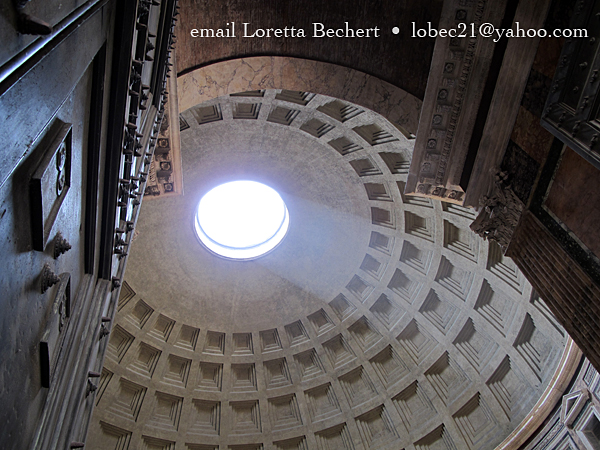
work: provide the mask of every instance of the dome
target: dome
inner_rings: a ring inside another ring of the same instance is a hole
[[[501,443],[528,414],[550,383],[568,339],[512,261],[504,257],[499,247],[479,238],[469,228],[475,212],[456,205],[403,194],[414,141],[410,135],[375,112],[343,100],[312,93],[269,89],[219,97],[183,111],[181,139],[185,195],[145,201],[130,254],[116,322],[108,346],[103,380],[119,379],[107,393],[100,389],[95,417],[106,434],[117,436],[120,430],[140,434],[150,449],[171,442],[189,449],[227,448],[328,449],[491,449]],[[194,224],[199,198],[217,185],[241,179],[263,183],[280,193],[291,218],[285,239],[265,256],[242,263],[217,256],[197,243]]]

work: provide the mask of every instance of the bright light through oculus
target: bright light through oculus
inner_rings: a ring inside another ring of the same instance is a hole
[[[195,224],[196,233],[201,241],[207,248],[221,256],[234,259],[252,259],[267,253],[279,244],[285,235],[289,225],[289,216],[287,208],[279,194],[271,188],[265,185],[254,181],[241,180],[227,183],[215,187],[202,197],[198,207]]]

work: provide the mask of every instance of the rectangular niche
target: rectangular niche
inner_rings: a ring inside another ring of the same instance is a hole
[[[470,381],[463,369],[451,358],[447,351],[445,352],[424,374],[438,395],[445,405],[449,405],[463,394],[468,387]]]
[[[478,372],[482,373],[483,369],[491,359],[498,348],[498,344],[490,337],[477,328],[470,317],[465,324],[453,342],[456,347]]]
[[[475,220],[477,216],[477,212],[473,208],[465,207],[453,204],[454,203],[441,202],[443,211],[447,213],[455,215],[471,220]]]
[[[100,425],[102,432],[102,439],[104,444],[107,448],[124,449],[128,449],[131,441],[132,432],[115,426],[104,422],[100,421]]]
[[[114,373],[110,371],[103,367],[102,370],[100,379],[98,385],[95,404],[97,406],[100,402],[107,387],[111,380],[114,375]]]
[[[178,431],[184,398],[157,391],[155,394],[155,403],[152,415],[148,422],[148,425],[164,431]]]
[[[71,182],[72,128],[72,124],[63,124],[53,138],[48,142],[42,142],[41,146],[45,146],[42,159],[30,178],[31,225],[32,231],[32,245],[34,250],[41,251],[45,250],[52,228],[62,204],[69,190]],[[34,153],[38,153],[37,147]]]
[[[218,436],[220,433],[221,409],[221,403],[217,401],[212,401],[197,399],[192,399],[192,418],[191,423],[188,429],[188,433],[194,435],[201,435]]]
[[[431,401],[416,380],[414,382],[394,397],[393,396],[392,400],[401,418],[407,432],[420,428],[431,421],[437,415],[434,407]]]
[[[213,122],[222,120],[223,118],[220,104],[210,106],[193,108],[192,112],[199,125],[201,125]]]
[[[360,301],[364,303],[370,294],[375,288],[365,281],[362,278],[355,274],[346,287],[349,291],[353,293]]]
[[[196,385],[196,390],[207,391],[211,392],[212,391],[220,392],[222,389],[223,365],[218,363],[200,362],[197,386]]]
[[[262,432],[261,418],[259,404],[258,400],[251,400],[247,401],[242,401],[230,402],[231,414],[231,425],[230,429],[232,434],[258,434]]]
[[[382,337],[380,333],[378,333],[374,327],[365,316],[363,316],[349,327],[348,330],[363,352],[372,347],[380,341]]]
[[[403,245],[400,260],[401,261],[424,275],[427,274],[430,267],[433,256],[433,252],[429,250],[423,250],[405,239]]]
[[[422,217],[409,211],[405,211],[405,232],[409,234],[434,243],[435,231],[433,219],[429,217]]]
[[[450,434],[443,423],[434,430],[414,444],[416,450],[454,450],[457,448],[450,436]]]
[[[339,121],[343,123],[344,122],[353,118],[364,112],[363,110],[351,105],[347,105],[339,100],[335,100],[316,108],[318,110]]]
[[[377,391],[373,383],[368,375],[364,370],[362,366],[360,366],[350,372],[339,377],[339,381],[343,391],[349,403],[352,407],[356,407],[370,400],[377,395]]]
[[[470,229],[460,228],[448,221],[444,219],[444,241],[443,245],[450,250],[474,262],[477,262],[479,250],[479,237],[473,233]]]
[[[373,305],[370,310],[382,323],[390,331],[400,320],[405,315],[405,311],[389,299],[385,294],[381,294],[377,301]]]
[[[349,162],[353,169],[354,169],[358,176],[362,177],[367,176],[381,175],[382,173],[378,167],[373,160],[367,157],[367,158],[353,160]]]
[[[414,318],[397,337],[397,340],[406,352],[417,365],[421,363],[434,349],[439,344],[425,329],[426,327],[421,326]]]
[[[328,144],[334,148],[337,152],[344,156],[355,151],[362,149],[362,147],[349,139],[345,137],[341,137],[328,142]]]
[[[237,103],[234,105],[233,116],[234,119],[257,119],[259,115],[260,111],[261,105],[260,103]]]
[[[301,320],[296,321],[291,324],[285,325],[285,330],[291,345],[292,346],[298,345],[309,341],[309,337],[305,328]]]
[[[301,91],[294,91],[282,89],[281,92],[277,93],[275,97],[276,100],[286,101],[288,102],[295,103],[300,105],[305,106],[315,97],[315,94],[307,92]]]
[[[126,315],[127,319],[132,322],[135,326],[142,329],[154,311],[153,309],[142,300],[140,299],[136,304],[134,308]]]
[[[441,260],[435,280],[463,301],[466,301],[471,289],[473,282],[474,275],[470,272],[462,269],[451,263],[446,257],[442,256]]]
[[[120,419],[125,419],[133,421],[137,421],[138,416],[147,391],[147,388],[132,382],[124,378],[120,378],[118,386],[118,389],[114,398],[108,407],[108,410]]]
[[[410,166],[410,159],[401,153],[381,152],[379,155],[386,165],[392,174],[408,174]],[[404,187],[401,190],[402,194],[404,191]]]
[[[498,423],[492,412],[479,393],[474,396],[458,411],[453,416],[454,421],[470,449],[474,449],[481,448],[481,444],[492,439],[494,435],[498,433]]]
[[[393,200],[387,189],[385,184],[379,183],[365,183],[365,189],[369,200],[378,201],[383,201],[392,202]]]
[[[515,316],[515,311],[518,304],[500,292],[495,292],[486,279],[484,279],[482,285],[479,295],[473,308],[478,312],[495,328],[505,337]]]
[[[164,375],[163,382],[171,385],[186,388],[192,361],[173,354],[168,356],[166,370]]]
[[[336,416],[342,413],[341,407],[330,382],[325,384],[305,391],[305,397],[309,412],[310,419],[313,423]]]
[[[356,309],[356,307],[348,301],[348,299],[342,294],[338,294],[329,304],[332,309],[341,322],[345,320],[352,315],[352,314]]]
[[[231,364],[231,375],[232,379],[231,392],[253,392],[257,391],[257,386],[256,371],[254,363],[247,363],[245,364]]]
[[[280,359],[270,360],[263,363],[266,380],[267,389],[273,389],[285,386],[289,386],[292,385],[292,379],[289,370],[286,358],[278,358]]]
[[[272,329],[259,332],[262,353],[266,353],[282,349],[281,341],[277,329]]]
[[[137,358],[127,367],[138,374],[148,378],[152,378],[155,369],[162,352],[155,348],[142,342],[141,341],[138,351]]]
[[[264,450],[264,448],[263,444],[259,443],[255,444],[247,444],[229,445],[226,450]],[[218,450],[218,447],[215,447],[215,450]],[[193,449],[189,449],[191,450],[195,450],[195,448]],[[200,450],[204,450],[203,448]]]
[[[268,116],[267,121],[283,125],[289,126],[300,112],[301,111],[282,107],[274,107],[271,111]]]
[[[356,418],[356,423],[359,429],[360,434],[364,444],[365,448],[394,448],[398,446],[393,444],[399,438],[396,429],[385,406],[382,405]]]
[[[600,449],[600,415],[593,406],[591,407],[585,415],[581,422],[580,429],[576,432],[589,449]]]
[[[129,348],[134,340],[134,336],[118,325],[115,325],[110,335],[109,343],[108,344],[106,354],[108,358],[120,363]]]
[[[383,384],[387,388],[393,385],[410,373],[410,371],[407,365],[400,357],[394,348],[390,345],[389,345],[370,360],[372,365]]]
[[[148,334],[156,338],[165,342],[167,341],[173,328],[175,324],[175,321],[161,314],[160,314],[155,322],[153,327]]]
[[[394,229],[396,228],[395,223],[395,214],[393,209],[391,210],[375,207],[371,207],[372,224],[381,226],[389,228]]]
[[[224,355],[225,347],[225,333],[211,331],[207,331],[205,345],[202,353],[219,355]]]
[[[528,404],[534,390],[517,368],[513,366],[510,358],[507,354],[503,360],[486,383],[492,393],[497,400],[508,419],[512,420],[519,415],[524,408]]]
[[[317,138],[321,137],[330,131],[335,128],[333,125],[325,123],[317,119],[312,118],[300,126],[300,131],[301,130]]]
[[[126,281],[123,281],[119,295],[117,310],[120,311],[123,309],[136,294]]]
[[[180,114],[179,117],[179,122],[180,132],[190,128],[190,126],[186,119]]]
[[[346,424],[343,423],[315,433],[315,435],[317,442],[317,450],[354,450],[355,448],[350,433]]]
[[[376,124],[370,124],[353,128],[354,131],[370,145],[373,146],[391,142],[399,140],[388,132],[384,130]]]
[[[274,441],[273,443],[275,450],[309,450],[309,449],[305,435],[293,438],[279,441]]]
[[[235,356],[252,355],[254,352],[253,348],[252,333],[233,333],[233,355]]]
[[[523,358],[527,364],[535,374],[541,383],[551,366],[547,362],[552,360],[557,350],[553,345],[553,341],[547,338],[545,334],[538,329],[531,315],[527,313],[513,346]]]
[[[308,316],[308,319],[315,331],[319,336],[334,328],[334,324],[327,314],[322,308],[316,312]]]
[[[515,289],[518,293],[522,293],[524,287],[523,276],[514,262],[510,257],[506,257],[502,254],[502,250],[496,242],[490,240],[487,265],[487,269],[503,281],[508,285]]]
[[[410,279],[401,269],[397,269],[388,284],[388,288],[397,295],[408,303],[412,304],[420,290],[423,283]]]
[[[360,266],[360,268],[377,280],[381,280],[387,264],[383,264],[373,257],[367,253],[365,256],[365,258]]]
[[[325,373],[323,365],[315,349],[311,349],[295,355],[294,354],[294,359],[296,362],[301,377],[301,381],[306,381],[319,376]]]
[[[295,394],[290,394],[275,398],[270,398],[268,401],[270,418],[271,418],[272,429],[275,431],[282,431],[301,426],[303,423],[298,403]]]
[[[376,250],[388,255],[391,255],[394,245],[394,238],[380,233],[375,231],[373,231],[370,238],[369,247]]]
[[[431,289],[428,294],[419,311],[425,317],[442,333],[446,335],[454,323],[460,311],[452,303],[440,296],[438,294],[435,290]]]
[[[179,335],[174,345],[177,347],[193,351],[195,350],[198,339],[200,333],[200,329],[196,328],[186,325],[182,325]]]
[[[356,355],[349,345],[346,339],[342,334],[338,334],[333,338],[324,343],[323,342],[323,347],[334,369],[337,369],[356,358]]]

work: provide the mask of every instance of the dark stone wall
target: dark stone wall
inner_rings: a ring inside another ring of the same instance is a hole
[[[570,148],[566,148],[552,184],[545,204],[567,228],[573,232],[595,256],[600,255],[600,229],[598,225],[600,221],[600,177],[597,169]]]
[[[528,206],[518,225],[507,253],[515,262],[554,314],[596,369],[600,368],[599,333],[600,266],[598,256],[600,252],[600,236],[597,225],[600,220],[599,173],[595,168],[548,131],[540,123],[545,103],[551,88],[555,71],[561,56],[564,39],[547,38],[541,40],[527,83],[509,145],[503,163],[503,168],[509,172],[513,189]],[[546,30],[570,28],[570,17],[575,7],[574,3],[563,0],[555,0],[552,5],[545,26]]]
[[[0,178],[0,336],[3,344],[0,350],[0,449],[32,449],[32,441],[38,430],[60,433],[59,429],[51,422],[60,415],[55,413],[42,429],[39,422],[53,405],[60,405],[60,414],[68,414],[82,397],[76,394],[86,386],[74,381],[76,371],[87,373],[86,361],[62,371],[58,356],[66,361],[70,348],[85,348],[83,339],[66,339],[73,336],[79,320],[87,320],[88,315],[75,315],[86,304],[91,276],[84,273],[85,190],[96,191],[87,181],[88,150],[94,70],[98,70],[93,61],[112,34],[114,3],[109,3],[75,28],[64,40],[57,38],[48,43],[49,53],[0,94],[0,128],[5,144],[2,150],[2,174]],[[72,124],[70,166],[70,183],[62,203],[55,202],[57,181],[56,160],[45,166],[44,157],[52,154],[54,138],[64,123]],[[65,319],[58,283],[42,293],[42,272],[46,263],[52,272],[63,277],[70,276],[71,318]],[[52,12],[53,23],[69,15],[81,1],[54,2],[32,1],[24,10],[30,13]],[[43,184],[43,201],[50,200],[52,205],[59,205],[52,214],[30,196],[30,179],[38,166],[47,168],[47,184]],[[17,35],[13,28],[3,30],[0,24],[0,36],[15,35],[15,40],[5,39],[0,51],[0,58],[11,57],[32,39]],[[49,241],[43,250],[34,250],[34,236],[41,235],[32,231],[35,215],[42,208]],[[54,249],[58,232],[70,242],[71,250],[55,258]],[[42,342],[48,342],[51,380],[45,383]],[[14,13],[11,2],[3,1],[1,11],[4,24]],[[64,429],[76,428],[76,420],[64,420]],[[61,442],[70,437],[65,432],[56,448],[66,448]],[[106,97],[110,91],[109,74],[106,80]],[[84,329],[85,337],[95,330]],[[58,388],[68,386],[66,394]],[[108,42],[109,54],[113,45]]]
[[[514,178],[515,183],[524,186],[529,185],[527,196],[521,199],[527,204],[531,190],[548,156],[554,139],[551,133],[544,129],[540,123],[545,102],[550,90],[553,76],[556,69],[564,42],[563,38],[549,37],[541,40],[527,82],[511,138],[503,164],[503,169],[509,171]],[[568,28],[573,8],[573,3],[566,0],[555,0],[550,7],[544,26],[547,31]],[[527,168],[518,168],[519,161],[528,161]],[[521,155],[520,160],[515,158],[516,148]],[[532,171],[534,161],[538,166]],[[511,159],[513,164],[511,169]]]
[[[40,39],[38,36],[26,35],[20,34],[17,29],[17,11],[13,5],[13,0],[0,0],[0,43],[0,67],[7,63],[17,54]],[[22,10],[22,12],[42,20],[55,27],[77,8],[87,2],[84,0],[46,0],[42,1],[29,1]]]

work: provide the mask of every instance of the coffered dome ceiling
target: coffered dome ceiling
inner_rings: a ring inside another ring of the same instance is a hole
[[[181,138],[185,195],[144,202],[130,256],[116,322],[112,331],[89,440],[90,448],[207,449],[491,449],[504,440],[530,411],[551,380],[568,340],[511,260],[503,258],[500,250],[469,231],[474,212],[457,206],[403,195],[413,141],[380,115],[342,100],[304,92],[265,90],[220,97],[183,111]],[[215,185],[238,179],[261,181],[279,191],[291,214],[288,234],[276,250],[254,261],[230,261],[207,252],[194,235],[193,220],[200,197]]]

